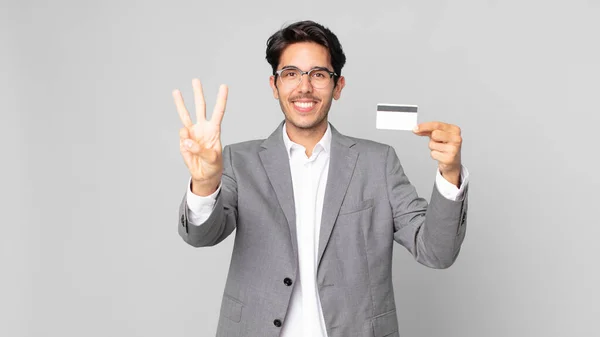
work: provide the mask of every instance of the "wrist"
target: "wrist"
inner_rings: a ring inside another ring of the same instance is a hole
[[[447,181],[460,188],[461,182],[461,168],[459,167],[456,169],[446,170],[442,170],[440,167],[440,172],[443,178],[445,178]]]
[[[205,197],[210,195],[214,193],[218,188],[220,183],[220,179],[202,180],[202,181],[191,179],[191,189],[192,193],[196,194],[196,195]]]

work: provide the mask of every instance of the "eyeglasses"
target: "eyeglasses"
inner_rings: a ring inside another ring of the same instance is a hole
[[[326,68],[320,67],[314,68],[306,72],[299,69],[295,67],[287,67],[275,72],[278,77],[283,85],[289,88],[296,87],[302,80],[302,75],[307,74],[310,82],[313,87],[319,89],[327,87],[331,81],[334,76],[339,76],[335,73],[330,71]]]

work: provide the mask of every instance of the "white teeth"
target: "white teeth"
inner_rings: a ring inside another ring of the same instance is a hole
[[[300,108],[307,109],[305,108],[310,108],[314,106],[314,102],[294,102],[294,105]]]

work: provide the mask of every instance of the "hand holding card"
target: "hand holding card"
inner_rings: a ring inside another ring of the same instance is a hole
[[[457,186],[460,186],[461,156],[461,148],[462,142],[461,131],[458,126],[441,122],[429,122],[418,124],[417,119],[417,114],[418,106],[414,105],[388,104],[377,104],[376,128],[388,130],[412,130],[417,136],[426,136],[430,138],[429,147],[431,151],[431,157],[438,161],[438,167],[442,175],[449,181]]]
[[[451,124],[435,121],[419,124],[417,128],[412,131],[419,136],[425,136],[430,138],[429,145],[431,152],[431,157],[437,161],[440,172],[444,178],[458,187],[460,186],[461,158],[461,153],[462,139],[460,127]]]

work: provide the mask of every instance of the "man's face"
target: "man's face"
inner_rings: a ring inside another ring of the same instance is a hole
[[[316,129],[320,126],[326,125],[328,113],[333,99],[339,99],[346,80],[340,77],[335,88],[333,77],[328,85],[322,88],[314,88],[311,84],[307,75],[303,75],[300,82],[296,85],[285,85],[280,78],[270,77],[270,84],[273,90],[274,97],[279,100],[281,108],[285,116],[286,122],[299,129]],[[308,71],[314,68],[322,67],[333,71],[328,50],[321,45],[311,42],[293,43],[285,48],[280,58],[277,70],[292,66],[304,71]]]

